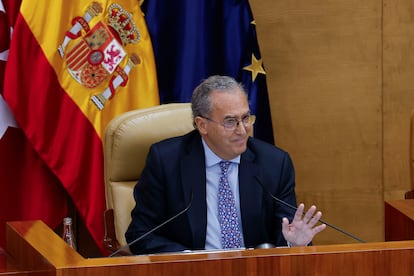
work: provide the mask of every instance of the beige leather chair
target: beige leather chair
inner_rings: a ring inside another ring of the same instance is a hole
[[[133,188],[137,182],[144,166],[149,147],[153,143],[169,137],[181,135],[188,132],[193,129],[191,108],[190,103],[175,103],[161,105],[149,108],[136,110],[127,112],[115,118],[108,124],[104,138],[104,153],[105,187],[107,209],[104,215],[105,225],[105,231],[104,244],[109,252],[113,252],[127,244],[124,235],[131,220],[131,211],[135,205],[133,197]]]

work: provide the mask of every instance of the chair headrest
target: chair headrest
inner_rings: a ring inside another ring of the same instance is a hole
[[[172,104],[165,104],[149,108],[130,111],[122,114],[113,119],[107,126],[104,138],[105,178],[106,193],[108,203],[108,187],[111,182],[137,181],[145,164],[146,159],[150,145],[163,139],[184,134],[194,129],[190,103],[174,103]]]

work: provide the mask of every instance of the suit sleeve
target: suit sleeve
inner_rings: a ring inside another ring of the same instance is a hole
[[[166,181],[163,176],[163,169],[159,153],[156,147],[152,146],[148,155],[145,167],[139,180],[134,189],[134,197],[136,204],[131,213],[132,220],[125,235],[128,244],[148,232],[170,218],[172,215],[168,213],[168,207],[166,201]],[[164,233],[162,228],[148,235],[138,242],[130,246],[131,252],[135,254],[143,254],[161,252],[174,252],[186,250],[184,246],[169,239]]]
[[[276,197],[288,203],[293,206],[297,206],[295,190],[295,176],[294,167],[291,159],[288,153],[285,153],[281,166],[279,184],[275,194]],[[287,217],[291,222],[294,216],[295,210],[281,204],[277,204],[275,212],[275,220],[277,232],[276,241],[276,246],[285,246],[287,245],[286,241],[283,236],[281,228],[282,222],[282,217]]]

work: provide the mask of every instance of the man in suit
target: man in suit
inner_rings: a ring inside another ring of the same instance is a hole
[[[288,153],[279,148],[249,136],[253,122],[249,107],[247,95],[243,87],[232,78],[224,76],[212,76],[202,82],[194,91],[191,102],[195,129],[184,136],[171,138],[154,144],[150,147],[145,167],[134,191],[136,205],[131,214],[132,220],[125,235],[128,243],[141,236],[192,204],[186,212],[129,247],[134,254],[209,249],[244,248],[254,248],[264,244],[272,244],[276,246],[299,246],[309,244],[315,235],[324,229],[326,225],[316,225],[321,216],[314,205],[304,214],[304,205],[300,204],[296,212],[275,201],[274,196],[296,207],[294,167]]]

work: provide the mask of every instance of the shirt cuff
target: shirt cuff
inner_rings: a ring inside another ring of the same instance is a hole
[[[290,247],[294,247],[297,245],[288,241],[287,242],[287,246]]]

